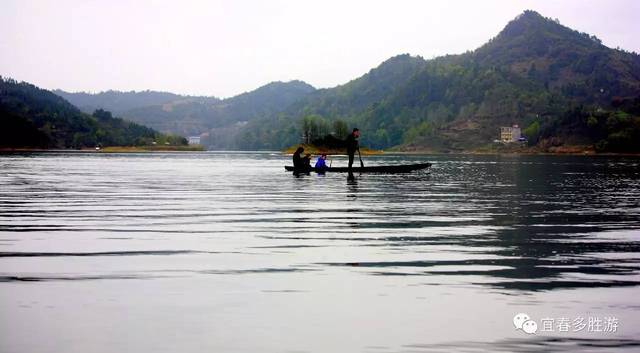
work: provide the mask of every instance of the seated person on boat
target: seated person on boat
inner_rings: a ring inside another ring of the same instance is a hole
[[[329,167],[326,165],[326,161],[327,155],[323,153],[320,157],[319,156],[314,167],[315,168],[317,172],[324,172]]]

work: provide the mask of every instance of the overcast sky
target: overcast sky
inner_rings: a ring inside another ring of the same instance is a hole
[[[499,1],[350,1],[344,0],[236,1],[58,1],[1,0],[0,5],[0,75],[30,82],[48,89],[58,88],[70,91],[135,90],[161,90],[179,93],[227,97],[251,90],[272,81],[303,80],[317,87],[332,87],[358,77],[392,56],[403,53],[429,58],[473,50],[498,33],[509,21],[526,9],[536,10],[546,17],[557,18],[566,26],[598,36],[605,45],[640,52],[640,1],[629,0]]]

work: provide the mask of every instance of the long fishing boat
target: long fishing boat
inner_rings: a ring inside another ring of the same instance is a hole
[[[416,163],[412,164],[392,165],[384,165],[360,167],[352,166],[352,173],[377,173],[384,174],[407,173],[418,170],[426,169],[433,165],[430,163]],[[345,173],[349,171],[349,167],[331,167],[320,169],[312,168],[297,171],[301,173],[308,172],[332,172]],[[291,172],[295,171],[294,166],[285,166],[285,170]]]

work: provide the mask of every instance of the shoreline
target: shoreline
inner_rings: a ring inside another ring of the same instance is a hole
[[[397,151],[389,151],[384,153],[395,154],[418,155],[430,154],[435,155],[496,155],[515,156],[538,155],[561,156],[633,156],[640,157],[640,152],[596,152],[592,150],[587,150],[579,151],[575,150],[559,151],[539,151],[531,150],[509,151],[487,151],[481,150],[459,151],[441,151],[425,150],[403,151],[399,150]]]
[[[362,156],[391,155],[453,155],[466,156],[470,155],[493,156],[521,156],[534,155],[557,156],[608,156],[631,157],[640,157],[640,153],[623,153],[586,151],[580,152],[546,152],[528,151],[500,152],[478,151],[440,151],[426,150],[422,151],[416,150],[412,151],[390,150],[367,150],[362,150]],[[109,153],[155,153],[159,152],[163,153],[170,152],[176,153],[185,152],[232,152],[236,153],[251,152],[263,152],[280,153],[283,155],[290,155],[294,152],[287,150],[276,151],[270,150],[242,151],[212,150],[206,150],[201,148],[183,149],[153,149],[134,147],[106,147],[100,150],[90,149],[53,149],[31,148],[11,148],[1,147],[0,153]],[[330,155],[346,155],[344,150],[335,150],[321,151],[312,151],[311,154],[316,155],[323,153]]]

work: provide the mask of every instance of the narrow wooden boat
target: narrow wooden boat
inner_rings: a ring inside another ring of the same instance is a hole
[[[418,170],[429,168],[432,163],[417,163],[413,164],[393,165],[366,166],[364,167],[357,167],[354,165],[352,169],[353,173],[379,173],[384,174],[407,173]],[[330,167],[323,170],[317,170],[313,167],[307,171],[320,172],[335,172],[344,173],[348,172],[348,167]],[[294,171],[294,166],[285,166],[285,170],[290,172]],[[301,173],[308,172],[305,170],[300,170]]]

